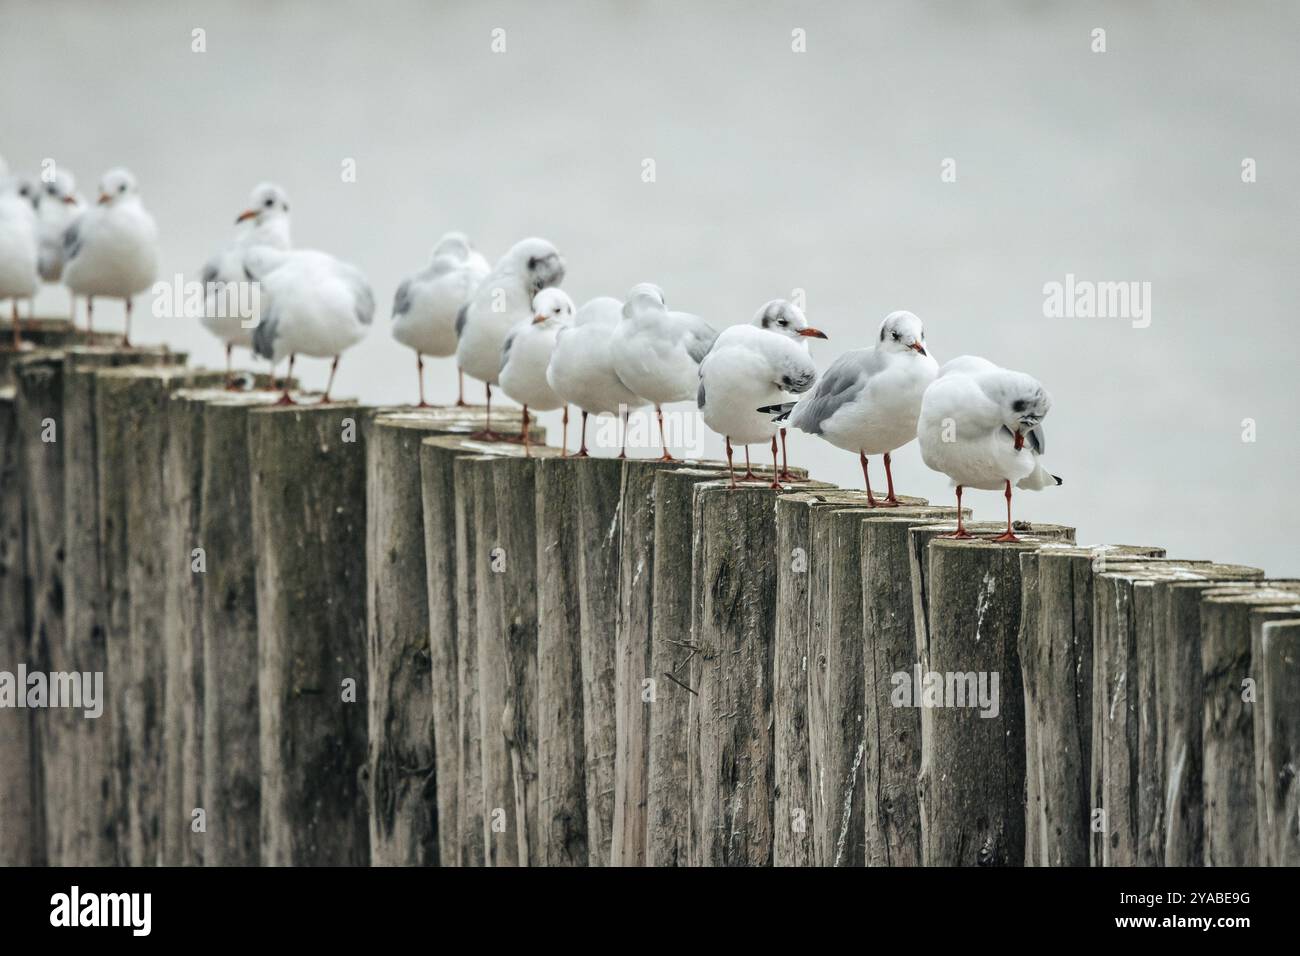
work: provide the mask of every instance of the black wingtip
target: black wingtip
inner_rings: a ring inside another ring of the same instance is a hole
[[[1063,480],[1061,477],[1053,475],[1056,485],[1059,486],[1063,484]]]

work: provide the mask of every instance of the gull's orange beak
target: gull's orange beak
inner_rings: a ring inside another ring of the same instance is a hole
[[[532,325],[540,324],[546,320],[547,316],[543,314],[539,314],[534,317]]]
[[[250,219],[255,218],[258,214],[257,210],[249,209],[240,214],[235,221],[238,224]]]
[[[111,196],[105,193],[101,193],[98,199],[98,204],[102,205],[107,203],[111,200]]]
[[[916,351],[922,355],[928,355],[922,343],[918,341],[911,344],[909,348]]]
[[[61,201],[65,204],[72,205],[76,205],[76,200],[74,196],[69,195],[62,197]]]
[[[1015,433],[1015,448],[1017,451],[1022,449],[1024,445],[1024,437],[1021,431],[1017,430]]]
[[[800,336],[824,339],[828,339],[827,335],[819,329],[810,327],[803,329],[797,331]]]

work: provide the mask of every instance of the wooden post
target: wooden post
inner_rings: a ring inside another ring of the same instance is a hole
[[[25,498],[43,493],[41,489],[23,487],[20,443],[26,422],[20,422],[15,387],[0,384],[0,591],[0,670],[16,675],[23,664],[32,672],[44,669],[31,652],[29,611],[26,591],[25,540],[23,514]],[[37,717],[40,711],[22,708],[0,710],[0,800],[0,866],[22,866],[45,865],[45,842],[44,805]],[[25,685],[14,688],[19,696],[28,693]]]
[[[163,752],[165,665],[166,593],[169,587],[167,552],[158,546],[158,535],[168,522],[164,465],[169,453],[168,407],[175,390],[199,383],[203,375],[180,367],[142,365],[103,370],[96,377],[96,443],[101,496],[100,537],[105,547],[105,571],[110,614],[109,675],[120,686],[126,676],[126,752],[114,751],[113,762],[119,795],[125,795],[128,810],[127,857],[134,867],[161,864],[165,782]],[[211,382],[220,381],[220,373],[206,373]],[[113,565],[114,559],[124,559],[124,565]]]
[[[60,442],[64,442],[65,566],[64,584],[67,669],[86,674],[102,673],[105,697],[103,716],[91,721],[60,714],[50,721],[51,726],[62,723],[71,737],[75,778],[67,793],[69,851],[60,858],[69,865],[125,865],[131,862],[129,749],[130,745],[129,706],[133,684],[129,652],[128,543],[124,518],[128,488],[121,454],[142,455],[140,446],[108,455],[101,454],[100,441],[122,436],[125,420],[99,421],[98,371],[123,366],[166,366],[184,363],[184,356],[162,350],[78,347],[65,350],[64,389]],[[98,794],[98,799],[87,800],[85,794]]]
[[[886,512],[878,510],[864,514],[859,525],[863,631],[865,635],[864,680],[866,740],[863,762],[865,781],[865,862],[871,866],[915,866],[921,863],[921,826],[917,787],[921,764],[920,713],[914,708],[894,706],[895,674],[911,675],[916,660],[910,573],[908,569],[909,532],[912,528],[955,521],[955,508],[918,506]]]
[[[174,534],[174,558],[184,562],[178,582],[189,589],[172,597],[182,608],[176,638],[169,652],[182,659],[175,671],[174,709],[182,716],[168,726],[186,726],[181,758],[181,785],[171,813],[179,813],[194,798],[180,820],[186,829],[177,836],[203,848],[203,863],[208,866],[256,866],[261,861],[261,766],[256,675],[250,675],[250,663],[257,660],[257,592],[248,450],[248,417],[252,410],[276,401],[274,393],[186,392],[173,401],[173,414],[190,419],[192,455],[198,460],[199,488],[187,509],[182,498]],[[192,807],[204,809],[205,834],[192,833]],[[192,741],[188,723],[196,726]]]
[[[29,598],[25,642],[29,664],[47,672],[71,670],[64,635],[64,480],[63,373],[64,360],[62,353],[37,352],[13,364],[18,477],[24,534],[24,560]],[[42,861],[56,866],[72,859],[76,766],[73,760],[76,718],[65,710],[51,710],[33,722],[36,767],[33,785],[42,796],[41,818],[31,822],[44,827],[33,835],[33,864]]]
[[[1270,620],[1290,619],[1300,613],[1300,591],[1263,582],[1257,590],[1209,590],[1201,600],[1201,649],[1203,682],[1203,717],[1202,728],[1204,841],[1203,862],[1205,866],[1253,866],[1259,863],[1259,831],[1256,808],[1253,714],[1258,689],[1247,682],[1251,678],[1251,614]]]
[[[1259,683],[1259,700],[1255,712],[1258,746],[1257,783],[1260,800],[1258,812],[1260,823],[1260,864],[1275,866],[1300,866],[1300,828],[1295,824],[1300,817],[1300,788],[1296,768],[1300,766],[1300,618],[1260,621],[1259,654],[1252,659],[1252,669]]]
[[[1019,644],[1026,705],[1027,808],[1025,866],[1088,866],[1091,796],[1093,632],[1093,577],[1110,560],[1163,555],[1162,548],[1137,546],[1072,547],[1063,545],[1047,545],[1020,555],[1024,604]]]
[[[612,637],[616,623],[619,528],[619,494],[622,464],[617,458],[539,458],[536,465],[539,696],[539,788],[541,860],[544,865],[609,865],[613,824],[615,733],[614,708],[614,650]]]
[[[922,827],[922,854],[925,865],[1022,865],[1025,845],[1025,774],[1024,701],[1017,644],[1021,610],[1020,554],[1052,540],[1025,532],[1021,543],[1007,544],[983,540],[934,539],[929,546],[926,586],[929,623],[926,652],[911,684],[896,686],[894,703],[922,706],[922,764],[918,788]],[[912,529],[911,537],[934,537],[934,525]]]
[[[1156,613],[1159,626],[1155,666],[1156,722],[1156,770],[1161,796],[1158,821],[1151,835],[1156,861],[1168,867],[1200,866],[1203,855],[1202,708],[1203,684],[1199,636],[1201,632],[1200,599],[1211,588],[1232,586],[1249,589],[1264,574],[1260,569],[1207,563],[1195,565],[1196,580],[1156,582]]]
[[[867,505],[865,492],[848,492],[832,507],[814,508],[810,522],[810,549],[817,556],[813,566],[811,609],[812,627],[807,669],[810,778],[812,782],[814,863],[820,866],[864,866],[866,859],[865,827],[866,677],[862,565],[860,542],[862,522],[877,514],[898,515],[899,509],[872,509]],[[925,499],[899,497],[905,507],[925,506]]]
[[[257,677],[246,664],[244,680],[257,680],[260,738],[262,863],[269,864],[363,865],[369,861],[368,822],[361,773],[366,761],[365,534],[365,452],[361,423],[368,410],[354,404],[257,408],[248,413],[247,433],[258,638]],[[209,833],[231,808],[207,807]],[[208,661],[205,656],[205,687],[211,689]]]
[[[537,774],[538,696],[535,482],[533,460],[523,456],[523,447],[502,444],[493,455],[462,456],[454,462],[456,494],[472,501],[474,549],[466,555],[475,570],[475,608],[485,855],[489,866],[536,865],[540,859]],[[534,448],[534,455],[555,453],[557,449]]]
[[[426,437],[483,427],[482,409],[434,408],[380,412],[366,419],[367,479],[367,563],[369,787],[371,863],[375,865],[454,865],[456,858],[454,761],[445,778],[438,773],[434,729],[440,714],[453,727],[454,697],[450,702],[434,700],[434,650],[430,638],[430,582],[426,566],[420,447]],[[440,804],[446,808],[451,831],[444,851],[440,846],[445,825],[439,814]],[[445,682],[449,662],[444,655],[435,662]]]
[[[722,471],[706,468],[671,468],[658,470],[654,483],[653,614],[648,675],[654,689],[649,722],[649,757],[646,792],[647,804],[646,866],[671,867],[687,865],[689,840],[688,733],[690,706],[690,663],[697,649],[691,630],[692,494],[697,484],[722,478]]]
[[[462,457],[482,454],[496,447],[462,436],[424,438],[420,450],[434,715],[435,757],[439,779],[439,851],[445,865],[480,866],[485,862],[485,834],[480,735],[476,577],[478,545],[475,539],[473,485],[455,483],[455,461]],[[444,779],[455,786],[444,789],[441,784]]]
[[[699,647],[691,663],[691,696],[688,734],[691,816],[689,857],[692,865],[771,865],[773,859],[775,808],[773,693],[777,566],[776,501],[781,494],[761,484],[729,488],[724,480],[696,485],[693,498],[692,639]],[[825,487],[817,482],[787,485],[791,493]]]

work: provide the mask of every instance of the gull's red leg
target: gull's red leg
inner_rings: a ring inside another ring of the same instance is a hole
[[[132,315],[132,299],[128,296],[125,300],[125,327],[121,345],[126,348],[131,348],[130,338],[130,334]]]
[[[464,398],[464,381],[463,370],[458,367],[458,398],[456,404],[459,407],[467,407],[467,404]]]
[[[666,440],[664,426],[662,409],[657,403],[655,406],[661,440],[661,446],[663,450],[661,460],[667,461],[671,461],[675,460],[669,451]]]
[[[575,457],[583,458],[588,457],[588,450],[586,445],[585,438],[588,414],[587,410],[582,410],[581,415],[581,435],[580,448]]]
[[[334,379],[339,361],[339,356],[335,356],[332,362],[327,382],[326,390],[320,400],[319,404],[329,404],[331,400],[330,396]]]
[[[740,481],[750,481],[759,480],[759,477],[752,470],[750,462],[749,446],[746,444],[744,447],[745,454],[746,470],[745,474],[741,477]]]
[[[423,408],[430,407],[425,398],[423,375],[423,364],[422,355],[417,351],[418,399],[418,403],[417,407]]]
[[[964,528],[963,516],[961,503],[963,489],[961,485],[956,485],[957,511],[957,529],[954,533],[941,536],[956,539],[968,539],[972,537]]]
[[[887,496],[885,500],[879,504],[886,507],[895,507],[899,506],[899,502],[895,494],[892,478],[891,465],[891,455],[888,453],[884,453],[884,463],[887,479]]]
[[[781,454],[782,464],[779,479],[788,481],[793,479],[788,467],[787,442],[787,429],[783,426],[779,431],[781,446]]]
[[[874,508],[879,504],[872,494],[869,478],[868,467],[868,460],[864,452],[860,451],[860,462],[864,477],[869,506]]]
[[[736,478],[734,473],[733,456],[733,451],[729,436],[724,436],[726,454],[730,478],[730,488],[734,489],[737,487]]]
[[[233,373],[232,362],[232,354],[233,346],[228,343],[225,350],[226,368],[225,389],[229,391],[236,390]]]
[[[1007,543],[1016,542],[1020,540],[1013,532],[1011,514],[1011,504],[1012,494],[1011,483],[1007,479],[1005,489],[1005,494],[1007,509],[1007,526],[1005,532],[991,539],[996,542],[1003,542]]]
[[[569,412],[568,405],[566,402],[563,408],[562,425],[562,457],[568,457],[567,446],[567,432],[569,420]]]
[[[623,460],[627,459],[626,447],[628,423],[630,412],[624,405],[621,416],[622,420],[621,447],[618,459]]]
[[[525,403],[522,408],[522,421],[523,425],[522,429],[521,438],[524,445],[526,457],[531,457],[530,439],[529,432],[529,416],[528,407]]]
[[[283,391],[281,396],[276,403],[278,405],[292,405],[296,404],[290,394],[290,386],[293,376],[293,369],[295,356],[291,354],[289,358],[288,370],[283,383]],[[274,373],[272,369],[272,378]]]
[[[771,449],[773,460],[773,478],[770,487],[779,490],[783,487],[780,483],[780,476],[778,468],[778,451],[777,438],[774,434],[771,440]]]

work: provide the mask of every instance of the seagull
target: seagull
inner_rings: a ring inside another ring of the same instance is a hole
[[[253,333],[253,351],[276,365],[288,355],[289,367],[279,405],[295,404],[289,393],[295,356],[299,354],[332,360],[329,378],[320,404],[327,404],[341,353],[364,338],[372,322],[375,306],[372,290],[360,270],[324,252],[306,250],[284,251],[261,246],[246,253],[245,269],[249,278],[261,284],[261,319]]]
[[[565,274],[565,263],[554,246],[544,239],[530,238],[519,241],[503,256],[457,315],[455,330],[458,337],[456,359],[458,368],[485,383],[487,402],[485,428],[475,436],[482,439],[499,437],[490,429],[491,386],[498,382],[502,349],[506,337],[516,324],[533,317],[532,304],[534,297],[544,288],[561,285]]]
[[[150,287],[156,275],[157,231],[154,220],[143,206],[134,176],[126,169],[118,168],[108,171],[101,180],[98,204],[73,220],[63,233],[64,282],[74,294],[86,295],[88,300],[88,330],[93,326],[93,302],[95,295],[124,299],[126,316],[123,345],[128,347],[132,309],[132,296]]]
[[[615,330],[610,347],[615,371],[626,386],[646,403],[654,404],[663,451],[661,460],[674,461],[668,449],[664,431],[662,405],[696,398],[700,365],[719,334],[699,316],[667,310],[662,290],[652,283],[640,283],[630,291],[622,310],[623,317]]]
[[[699,368],[697,404],[706,425],[724,437],[732,488],[736,487],[732,455],[733,442],[745,446],[746,472],[742,480],[756,480],[749,463],[749,444],[770,440],[773,459],[773,488],[779,489],[781,474],[777,459],[777,422],[758,408],[781,403],[787,393],[804,393],[816,382],[817,370],[808,350],[808,338],[827,338],[819,329],[809,327],[802,310],[785,300],[777,298],[761,307],[750,324],[729,327],[721,332]]]
[[[529,446],[529,408],[543,411],[558,408],[565,403],[548,382],[547,372],[559,332],[568,327],[574,316],[574,305],[568,294],[557,288],[545,288],[532,300],[534,317],[516,325],[507,336],[502,351],[499,378],[501,390],[523,406],[523,427],[521,435],[527,455]]]
[[[1050,396],[1039,382],[1027,374],[999,367],[977,356],[963,356],[948,362],[924,394],[918,427],[920,448],[925,465],[950,477],[957,489],[958,527],[952,538],[971,538],[961,523],[961,502],[963,487],[1004,491],[1007,504],[1007,529],[994,541],[1017,542],[1011,518],[1012,484],[1031,491],[1062,484],[1062,479],[1044,471],[1040,459],[1046,448],[1041,423],[1051,406]]]
[[[809,397],[797,403],[771,407],[777,421],[785,420],[806,433],[819,435],[837,448],[858,452],[870,507],[898,507],[892,479],[891,453],[916,437],[922,395],[937,373],[937,363],[927,352],[921,320],[909,311],[890,312],[881,325],[876,346],[846,352],[831,364]],[[868,471],[868,456],[883,453],[888,489],[886,498],[879,502],[872,493]]]
[[[38,252],[39,248],[37,218],[33,202],[34,189],[30,183],[16,178],[0,179],[0,300],[8,298],[12,304],[12,347],[16,352],[23,347],[17,300],[34,296],[38,286]]]
[[[394,299],[392,333],[394,339],[416,351],[419,382],[419,407],[426,407],[423,378],[423,355],[448,356],[457,351],[456,321],[459,311],[466,304],[490,271],[487,260],[473,248],[463,232],[447,232],[434,247],[429,265],[423,270],[407,278],[399,285]],[[464,406],[463,371],[459,371],[458,406]]]
[[[614,297],[601,296],[588,301],[576,313],[572,326],[560,329],[546,375],[548,383],[565,404],[562,444],[567,450],[568,402],[578,405],[582,417],[581,440],[577,457],[588,457],[588,451],[585,440],[588,415],[621,414],[625,423],[629,410],[642,406],[646,403],[625,385],[614,370],[610,344],[622,318],[623,303]],[[623,432],[624,446],[618,458],[626,458],[626,426]]]
[[[38,271],[42,280],[49,283],[58,283],[62,277],[64,262],[62,237],[67,228],[86,208],[85,200],[76,190],[74,176],[64,168],[58,167],[53,178],[43,184],[37,208],[39,239]],[[75,321],[75,296],[71,303],[72,317]]]
[[[275,184],[261,183],[251,191],[248,207],[235,218],[235,233],[230,242],[203,266],[204,303],[203,326],[225,343],[227,389],[235,388],[231,359],[233,347],[252,348],[254,322],[244,312],[237,292],[240,285],[250,281],[245,268],[245,259],[251,250],[261,247],[282,251],[290,249],[290,227],[289,200],[284,190]]]

